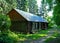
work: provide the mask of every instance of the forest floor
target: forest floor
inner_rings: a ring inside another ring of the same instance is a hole
[[[60,30],[56,29],[57,28],[53,28],[48,30],[47,29],[48,33],[46,33],[47,35],[36,40],[30,40],[20,41],[17,43],[44,43],[44,41],[48,38],[50,38],[55,32],[59,31],[60,33]]]

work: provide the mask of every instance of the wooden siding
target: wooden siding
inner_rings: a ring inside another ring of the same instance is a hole
[[[27,26],[28,32],[29,33],[33,32],[32,31],[32,22],[28,22]]]
[[[12,22],[13,21],[27,21],[27,20],[14,10],[13,10],[8,13],[8,14]]]
[[[23,33],[27,33],[28,29],[27,28],[27,22],[23,22],[15,21],[10,22],[12,23],[11,28],[12,31],[22,32]]]

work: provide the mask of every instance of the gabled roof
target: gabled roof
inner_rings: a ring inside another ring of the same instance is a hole
[[[39,16],[26,12],[18,9],[13,9],[16,11],[28,21],[37,22],[48,22],[46,20]]]

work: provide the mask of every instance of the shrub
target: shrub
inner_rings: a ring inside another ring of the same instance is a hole
[[[3,14],[0,14],[0,30],[8,30],[11,24],[10,20],[8,16]]]
[[[18,39],[18,35],[17,37],[16,34],[12,32],[8,31],[7,31],[4,33],[0,32],[0,43],[16,43]]]
[[[9,28],[11,24],[9,17],[7,15],[4,15],[4,14],[0,14],[0,43],[15,43],[16,40],[16,37],[12,36],[11,35],[14,35],[12,34],[13,33],[8,31]],[[11,34],[11,35],[10,34]]]

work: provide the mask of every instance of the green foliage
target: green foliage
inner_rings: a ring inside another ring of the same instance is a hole
[[[37,7],[38,9],[37,2],[36,0],[17,0],[17,8],[21,10],[29,12],[35,14],[37,13]]]
[[[9,29],[8,31],[2,32],[4,33],[0,32],[0,43],[15,43],[19,41],[32,40],[36,40],[42,38],[40,37],[44,37],[48,35],[46,34],[48,31],[45,33],[45,31],[43,32],[44,31],[40,31],[40,33],[30,34],[23,34],[11,32]]]
[[[37,2],[36,0],[28,0],[28,8],[30,13],[36,14],[37,12],[37,7],[38,9]]]
[[[49,11],[51,11],[53,8],[53,4],[57,3],[54,1],[56,0],[46,0],[46,4],[47,3],[49,7]]]
[[[54,9],[53,15],[54,13],[53,17],[55,22],[59,27],[60,23],[60,18],[59,20],[60,16],[60,2],[59,4],[60,1],[58,0],[55,1],[57,2],[55,7],[54,8]]]
[[[17,35],[15,33],[8,31],[4,32],[2,33],[1,31],[0,33],[0,43],[16,43],[18,39]]]
[[[18,35],[20,39],[20,41],[29,40],[36,40],[41,38],[47,36],[47,34],[49,30],[40,30],[40,31],[34,34],[18,34]]]
[[[53,8],[53,18],[55,22],[59,27],[60,23],[60,20],[57,18],[60,18],[60,0],[46,0],[46,1],[49,5],[51,8],[52,9]],[[54,5],[55,6],[53,6],[53,5]]]
[[[17,0],[17,8],[24,11],[27,11],[27,0]]]
[[[52,17],[48,16],[46,18],[48,22],[48,28],[50,28],[54,26],[55,25]]]
[[[45,0],[49,3],[51,3],[53,1],[51,0]]]
[[[3,14],[0,14],[0,30],[4,30],[7,29],[5,30],[9,29],[9,28],[11,24],[9,17]]]
[[[55,6],[53,14],[54,14],[54,20],[55,22],[59,27],[60,23],[60,19],[57,18],[60,18],[60,8],[59,10],[60,6],[58,5],[56,6]]]
[[[35,4],[37,4],[36,0],[8,0],[10,1],[6,0],[0,0],[0,13],[7,14],[12,8],[16,8],[26,11],[33,13],[35,13],[36,15],[37,9],[37,5]],[[32,9],[33,9],[33,10],[32,11]]]
[[[60,0],[56,0],[56,3],[59,4],[60,4]]]
[[[12,8],[16,8],[17,2],[16,4],[16,0],[8,0],[10,1],[6,0],[0,0],[0,13],[7,14],[9,10],[10,11]]]

